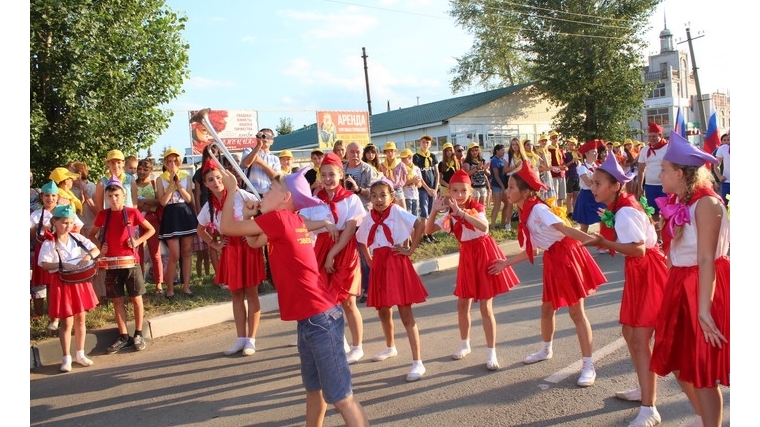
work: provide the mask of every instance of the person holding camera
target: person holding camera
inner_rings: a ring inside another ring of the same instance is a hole
[[[363,147],[357,141],[352,141],[346,146],[347,152],[346,156],[348,160],[344,165],[345,178],[344,181],[344,187],[348,190],[353,192],[360,197],[365,210],[369,211],[370,207],[369,192],[370,185],[382,177],[377,170],[367,163],[361,160],[363,152]]]

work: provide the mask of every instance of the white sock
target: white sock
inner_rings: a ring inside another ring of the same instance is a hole
[[[360,344],[356,346],[351,346],[351,350],[353,351],[354,350],[363,350],[363,346],[360,342]]]
[[[72,356],[71,355],[67,355],[62,357],[62,364],[71,364],[72,360]]]
[[[395,346],[390,346],[392,347],[387,347],[387,350],[390,351],[397,351]]]
[[[413,369],[417,367],[421,367],[423,366],[423,362],[420,360],[413,360],[412,369]]]
[[[84,359],[85,357],[85,355],[84,350],[77,350],[76,355],[76,359],[79,360]]]
[[[584,366],[588,366],[593,368],[593,362],[592,357],[583,357],[583,364]]]
[[[469,338],[467,339],[462,340],[462,348],[470,349],[470,340]]]
[[[491,360],[496,359],[496,349],[494,348],[488,348],[487,351],[487,360]]]
[[[238,337],[237,340],[237,344],[242,345],[244,345],[247,341],[247,337]]]
[[[245,338],[245,341],[250,343],[251,345],[255,347],[255,338]]]
[[[552,350],[552,341],[548,341],[550,342],[542,342],[542,350],[546,351],[547,352],[551,350]]]

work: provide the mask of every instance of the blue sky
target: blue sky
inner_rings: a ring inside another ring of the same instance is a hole
[[[263,1],[221,0],[217,2],[170,0],[168,6],[189,16],[184,36],[190,45],[190,78],[184,85],[184,94],[167,106],[176,113],[171,126],[152,148],[155,155],[168,145],[182,149],[190,146],[187,110],[209,107],[213,109],[254,109],[259,111],[259,126],[275,128],[281,117],[290,117],[297,128],[315,122],[315,110],[367,110],[367,101],[361,47],[367,50],[370,91],[373,113],[386,111],[388,102],[393,109],[441,100],[454,96],[449,88],[450,70],[455,64],[455,59],[468,51],[473,39],[454,23],[447,13],[448,0],[392,0],[370,1],[295,0]],[[642,55],[659,50],[659,33],[663,27],[663,11],[667,12],[668,25],[676,39],[686,39],[685,23],[690,22],[693,37],[704,30],[706,36],[694,41],[703,92],[729,88],[725,73],[728,66],[724,25],[718,25],[725,10],[709,7],[714,3],[680,0],[667,0],[659,6],[650,23],[650,49]],[[483,89],[475,87],[457,95],[478,92]],[[687,51],[687,44],[678,47]]]

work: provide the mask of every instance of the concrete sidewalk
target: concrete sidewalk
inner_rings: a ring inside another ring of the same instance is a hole
[[[225,302],[188,311],[168,314],[145,320],[146,326],[143,331],[144,336],[148,339],[148,347],[146,351],[150,351],[150,339],[201,328],[224,322],[233,321],[231,302]],[[41,342],[36,346],[30,347],[30,370],[45,365],[60,364],[61,358],[59,339],[51,339]],[[112,344],[116,337],[115,324],[96,330],[88,330],[85,343],[85,354],[105,354],[108,346]],[[458,266],[459,252],[423,261],[414,264],[416,271],[422,276],[438,271],[449,270]],[[275,292],[260,296],[262,314],[278,310],[277,296]],[[510,240],[500,245],[503,252],[508,256],[520,252],[517,240]],[[133,332],[133,323],[129,322],[128,327]]]

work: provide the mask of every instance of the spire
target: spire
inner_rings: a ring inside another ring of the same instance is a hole
[[[660,32],[661,48],[660,54],[661,53],[676,51],[673,44],[673,35],[667,27],[667,21],[665,13],[663,13],[664,17],[664,29]]]

